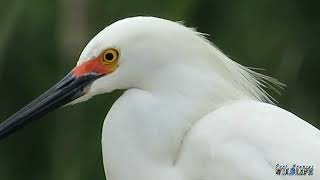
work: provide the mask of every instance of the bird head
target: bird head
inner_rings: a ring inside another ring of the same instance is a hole
[[[116,89],[126,89],[133,88],[146,89],[155,76],[160,71],[165,68],[174,64],[180,64],[196,66],[205,62],[196,60],[206,53],[200,53],[201,48],[200,44],[204,42],[193,29],[185,27],[182,24],[159,18],[151,17],[134,17],[124,19],[116,22],[105,28],[92,39],[86,46],[81,54],[77,65],[73,71],[73,74],[78,77],[93,73],[101,76],[95,80],[86,88],[87,92],[81,97],[71,102],[71,104],[84,101],[95,95],[111,92]],[[162,74],[163,78],[166,75]]]
[[[170,57],[174,53],[177,57],[183,46],[190,47],[183,37],[188,37],[182,32],[192,33],[192,31],[177,23],[158,18],[150,17],[135,17],[121,20],[114,23],[104,29],[93,38],[84,49],[80,56],[78,63],[63,79],[47,91],[0,124],[0,139],[10,134],[16,130],[24,126],[32,120],[40,117],[48,112],[58,108],[67,104],[72,104],[84,101],[95,95],[110,92],[116,89],[143,88],[145,80],[150,78],[156,70],[166,66],[170,63],[174,63],[175,59],[180,59]]]

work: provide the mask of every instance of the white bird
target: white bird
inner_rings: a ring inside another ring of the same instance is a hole
[[[76,66],[67,76],[51,89],[9,118],[0,125],[0,138],[3,138],[33,119],[67,103],[72,104],[84,101],[95,95],[111,92],[116,89],[126,89],[125,93],[115,102],[107,115],[103,126],[102,137],[103,160],[106,174],[108,180],[237,180],[257,180],[290,179],[288,171],[293,170],[298,179],[320,180],[320,133],[318,129],[291,113],[272,104],[269,96],[262,88],[268,84],[279,85],[279,82],[272,78],[255,72],[231,60],[206,39],[202,34],[181,24],[154,17],[133,17],[118,21],[104,29],[91,40],[83,51]]]

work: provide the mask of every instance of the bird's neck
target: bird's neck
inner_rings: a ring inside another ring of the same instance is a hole
[[[190,102],[193,108],[207,109],[209,112],[222,105],[231,101],[247,98],[233,83],[228,81],[225,77],[219,73],[214,71],[211,67],[195,67],[184,65],[177,64],[168,66],[156,72],[149,78],[147,77],[141,86],[143,90],[151,93],[156,96],[166,99],[167,97],[167,101],[173,101],[177,103],[186,102]],[[206,114],[206,111],[202,112],[201,110],[194,109],[189,111],[192,115],[193,113]]]

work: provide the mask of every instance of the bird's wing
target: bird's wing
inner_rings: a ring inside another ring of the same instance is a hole
[[[260,102],[250,101],[240,101],[235,103],[222,107],[209,114],[205,117],[198,121],[186,136],[183,142],[177,163],[186,174],[196,180],[229,179],[252,179],[256,180],[285,179],[290,178],[289,175],[276,175],[276,168],[280,166],[286,166],[290,169],[295,164],[302,167],[313,167],[313,175],[299,175],[299,179],[320,179],[320,131],[308,123],[289,112],[273,105]],[[284,169],[281,173],[286,173]]]

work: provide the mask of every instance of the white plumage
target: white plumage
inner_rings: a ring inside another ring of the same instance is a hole
[[[312,176],[299,176],[299,179],[319,179],[320,155],[320,132],[308,123],[287,111],[270,104],[270,98],[262,88],[269,84],[277,86],[281,84],[276,80],[252,71],[236,63],[230,59],[210,43],[199,33],[180,24],[158,18],[148,17],[135,17],[121,20],[109,26],[94,37],[82,53],[78,64],[93,56],[97,56],[102,50],[112,47],[120,48],[119,68],[113,73],[95,81],[85,98],[97,94],[109,92],[115,89],[128,89],[114,104],[108,114],[105,121],[102,134],[102,142],[105,172],[109,180],[129,180],[133,179],[158,180],[207,180],[220,179],[255,180],[285,179],[289,177],[276,175],[276,164],[290,165],[297,164],[314,166],[314,172]]]

